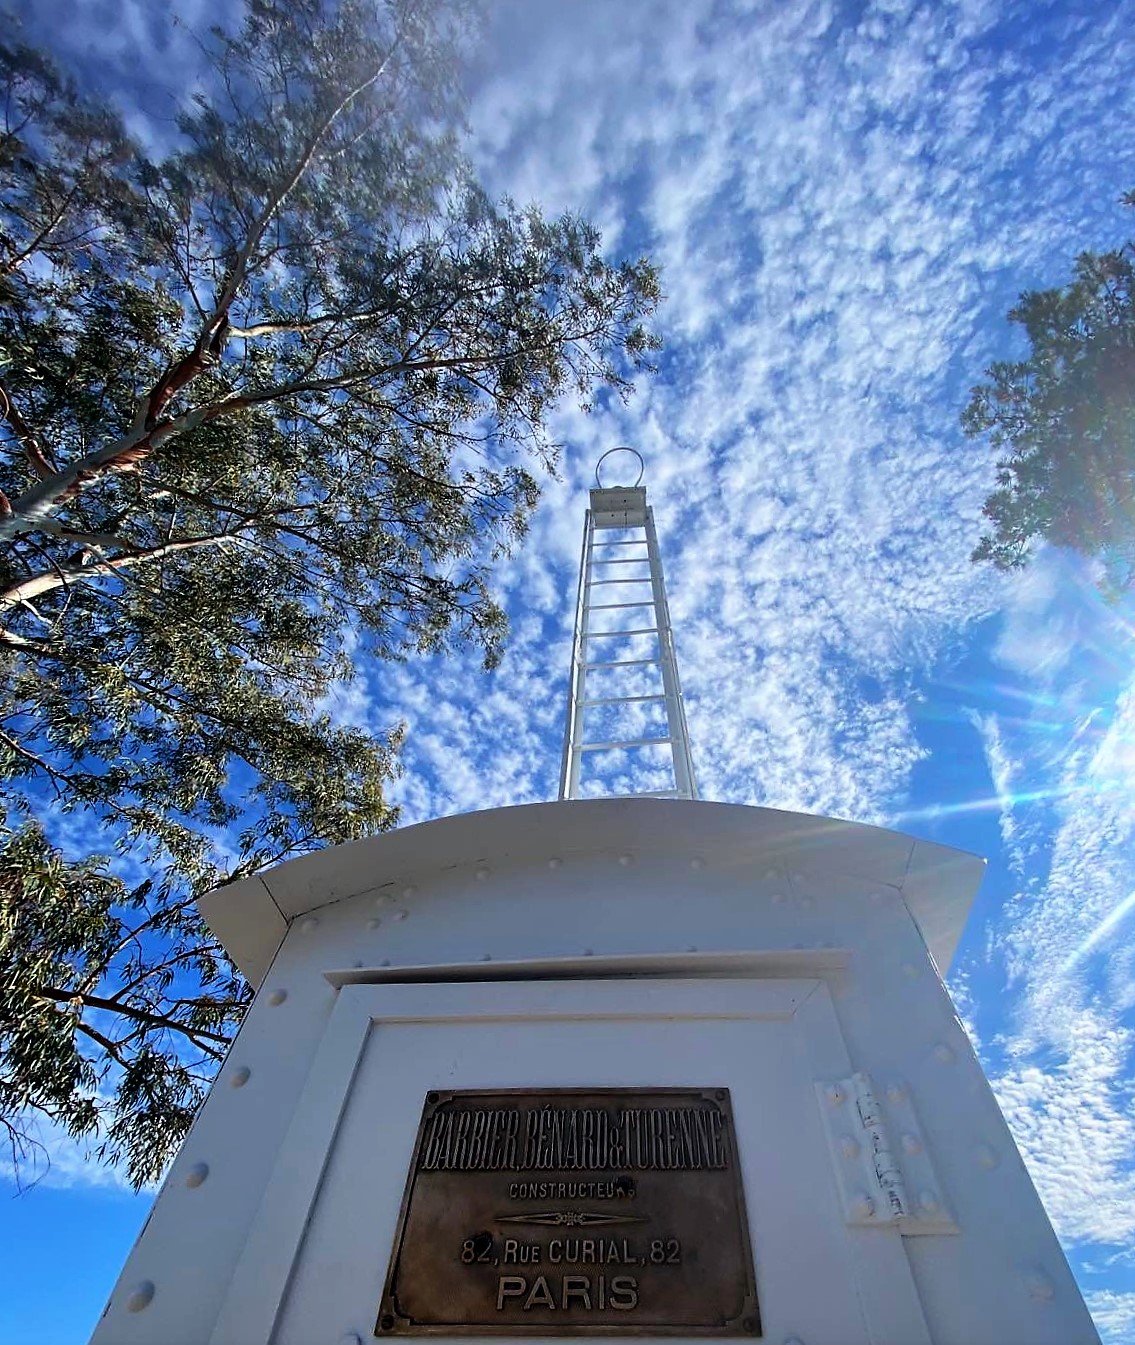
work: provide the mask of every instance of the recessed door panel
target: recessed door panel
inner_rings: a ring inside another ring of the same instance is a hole
[[[791,1334],[810,1342],[852,1345],[868,1341],[855,1289],[853,1269],[813,1093],[812,1036],[801,1031],[795,1013],[818,982],[617,982],[495,985],[349,987],[366,1016],[365,1036],[272,1337],[274,1345],[307,1345],[316,1340],[375,1339],[376,1322],[426,1095],[435,1090],[638,1089],[726,1088],[731,1099],[759,1304],[761,1338],[778,1341]],[[515,1266],[501,1305],[502,1316],[516,1313],[520,1278],[526,1296],[536,1281],[535,1267]],[[588,1296],[579,1286],[565,1307],[586,1335],[602,1329],[589,1322]],[[437,1246],[437,1256],[460,1260],[462,1244]],[[562,1283],[548,1278],[548,1292],[563,1312]],[[534,1302],[550,1314],[542,1289]]]

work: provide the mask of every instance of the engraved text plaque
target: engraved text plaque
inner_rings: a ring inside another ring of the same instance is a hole
[[[727,1089],[661,1088],[657,1089],[525,1090],[430,1092],[425,1102],[376,1327],[376,1335],[412,1334],[555,1335],[595,1334],[760,1336],[760,1322],[729,1094]]]

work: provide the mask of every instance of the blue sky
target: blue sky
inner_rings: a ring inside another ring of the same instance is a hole
[[[599,453],[621,442],[641,449],[660,536],[702,796],[876,821],[987,855],[990,867],[950,978],[958,1003],[1106,1341],[1135,1339],[1135,899],[1135,635],[1131,611],[1099,602],[1090,565],[1046,551],[1028,573],[1007,579],[969,564],[993,470],[987,453],[961,438],[957,414],[988,361],[1018,352],[1004,315],[1021,289],[1060,283],[1080,248],[1114,246],[1135,232],[1117,197],[1134,185],[1135,3],[950,0],[833,4],[818,0],[496,0],[474,83],[471,152],[489,188],[591,216],[614,253],[648,249],[664,268],[666,355],[632,402],[589,417],[565,406],[554,424],[565,453],[524,548],[497,572],[514,630],[503,667],[486,677],[474,659],[371,667],[335,707],[341,717],[381,729],[402,718],[410,729],[398,794],[406,821],[555,795],[584,494]],[[20,1252],[0,1268],[0,1342],[85,1340],[146,1207],[64,1146],[39,1190],[0,1209],[0,1239]],[[186,34],[159,5],[39,2],[25,22],[112,90],[146,134],[159,134],[196,60]],[[60,1229],[89,1263],[83,1275],[60,1278]],[[189,27],[207,20],[203,2],[177,8]]]

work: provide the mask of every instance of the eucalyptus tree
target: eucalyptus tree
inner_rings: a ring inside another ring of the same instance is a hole
[[[489,199],[460,157],[460,61],[476,18],[466,4],[424,0],[249,0],[240,31],[209,36],[209,79],[180,113],[173,150],[161,157],[132,140],[113,111],[86,98],[44,57],[23,47],[0,49],[5,96],[0,155],[0,769],[6,787],[7,829],[0,855],[0,1106],[16,1152],[30,1141],[25,1119],[38,1110],[143,1183],[157,1175],[182,1133],[240,1017],[248,992],[194,913],[200,892],[316,846],[359,837],[395,822],[383,786],[398,769],[398,726],[343,727],[327,709],[361,656],[397,658],[473,640],[491,666],[500,656],[507,623],[488,586],[492,562],[520,540],[555,452],[547,412],[566,393],[587,404],[603,387],[625,395],[658,344],[648,325],[660,293],[649,261],[609,262],[587,221]],[[120,857],[109,866],[90,856],[114,848]]]
[[[993,525],[977,546],[973,559],[1011,570],[1027,564],[1040,540],[1068,547],[1104,562],[1104,588],[1114,595],[1129,589],[1135,576],[1135,251],[1130,243],[1111,252],[1085,252],[1077,259],[1073,280],[1061,287],[1023,293],[1008,319],[1022,328],[1029,346],[1025,359],[994,363],[987,371],[987,381],[973,388],[962,425],[971,437],[986,438],[999,453],[996,487],[985,502],[984,513]],[[1124,196],[1124,203],[1135,206],[1134,193]]]

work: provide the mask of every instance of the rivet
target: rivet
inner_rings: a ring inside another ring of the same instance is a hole
[[[300,930],[306,933],[310,932],[318,926],[319,922],[317,917],[309,915],[302,920],[300,924]]]
[[[955,1058],[955,1052],[947,1043],[938,1043],[934,1048],[934,1056],[937,1061],[944,1064],[952,1063]]]
[[[847,1159],[851,1160],[855,1158],[859,1155],[861,1148],[859,1142],[849,1135],[844,1135],[840,1140],[839,1146],[841,1154]]]
[[[395,921],[404,921],[408,915],[408,911],[404,909],[400,909],[395,912],[394,917]]]
[[[140,1312],[149,1306],[155,1294],[155,1287],[152,1281],[144,1280],[133,1287],[126,1300],[127,1310],[132,1313]]]
[[[243,1087],[249,1080],[251,1073],[250,1067],[244,1066],[240,1066],[231,1073],[229,1080],[231,1086],[235,1088]]]
[[[633,861],[633,856],[628,853],[619,854],[618,862],[621,867],[629,867]]]
[[[909,980],[917,979],[919,973],[918,969],[913,963],[905,962],[901,968],[903,975]]]
[[[288,993],[286,989],[278,988],[269,993],[268,1000],[269,1005],[275,1007],[285,1002]]]
[[[893,1103],[900,1103],[905,1100],[906,1095],[904,1090],[899,1084],[891,1084],[886,1091],[886,1095],[889,1101]]]
[[[381,907],[393,901],[394,899],[393,893],[388,890],[384,890],[375,896],[374,904]]]
[[[417,887],[411,883],[402,888],[401,895],[404,900],[408,900],[417,894]]]
[[[825,1091],[825,1095],[829,1105],[834,1107],[841,1105],[845,1100],[845,1092],[839,1085],[831,1085]]]
[[[490,876],[490,871],[488,867],[484,866],[480,866],[475,871],[475,876],[478,881],[486,881]]]
[[[199,1162],[191,1167],[187,1173],[185,1179],[185,1185],[190,1188],[196,1188],[202,1185],[209,1175],[209,1168],[207,1164],[203,1162]]]
[[[919,1196],[919,1204],[920,1208],[928,1213],[936,1213],[940,1207],[939,1200],[934,1192],[929,1190],[923,1190]]]
[[[851,1214],[858,1219],[869,1218],[873,1216],[875,1208],[874,1200],[866,1192],[860,1191],[853,1198],[851,1202]]]
[[[695,856],[690,861],[690,868],[695,871],[699,871],[705,868],[705,860],[699,856]]]
[[[902,1136],[901,1142],[905,1152],[912,1155],[922,1152],[922,1145],[917,1135],[908,1132]]]
[[[772,904],[778,905],[783,903],[785,898],[783,892],[777,891],[772,893],[770,899]]]
[[[1025,1274],[1025,1284],[1029,1294],[1032,1298],[1042,1301],[1049,1301],[1055,1296],[1055,1287],[1052,1280],[1045,1270],[1038,1266],[1028,1268]]]
[[[981,1167],[987,1170],[992,1170],[998,1167],[1000,1163],[1000,1157],[997,1151],[991,1146],[980,1142],[975,1149],[975,1159]]]
[[[381,919],[378,917],[374,917],[367,921],[367,928],[371,930],[379,928],[381,924]]]
[[[553,857],[548,859],[547,864],[548,869],[555,871],[562,867],[562,859],[558,857]]]

